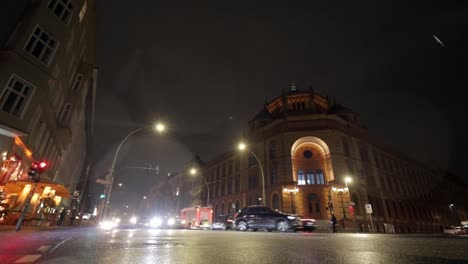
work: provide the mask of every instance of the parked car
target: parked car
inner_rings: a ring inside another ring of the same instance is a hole
[[[301,224],[299,229],[300,229],[304,231],[312,232],[316,230],[317,228],[317,224],[315,219],[309,219],[301,218],[300,220]]]
[[[455,226],[445,227],[444,230],[444,234],[453,235],[468,235],[468,225],[463,225],[465,226]]]
[[[213,221],[212,226],[212,230],[224,230],[233,229],[233,227],[234,217],[230,215],[218,215]]]
[[[289,230],[295,231],[300,225],[300,219],[299,217],[283,213],[264,206],[248,206],[250,207],[243,208],[240,212],[236,214],[234,218],[235,226],[237,230],[242,231],[250,230],[255,231],[259,229],[264,229],[268,231],[277,230],[281,232],[285,232]]]

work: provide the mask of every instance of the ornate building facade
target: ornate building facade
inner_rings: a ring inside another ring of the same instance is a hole
[[[76,189],[81,190],[86,182],[86,157],[91,141],[97,74],[95,63],[95,3],[91,0],[55,0],[33,1],[19,0],[2,3],[0,33],[0,145],[3,156],[3,161],[0,176],[0,189],[8,193],[8,198],[12,211],[20,211],[28,192],[28,170],[32,162],[45,160],[49,164],[33,197],[31,209],[36,207],[43,197],[53,195],[57,205],[61,203],[69,204],[68,198]]]
[[[208,162],[202,173],[209,183],[210,203],[216,214],[231,214],[246,206],[254,204],[263,204],[287,213],[295,213],[303,217],[316,219],[322,228],[326,228],[333,212],[342,226],[365,232],[435,232],[440,230],[440,226],[466,220],[468,216],[466,195],[468,186],[461,180],[445,171],[405,157],[369,140],[365,126],[361,122],[358,114],[316,93],[312,90],[300,91],[293,86],[289,92],[283,94],[266,104],[263,110],[249,122],[249,135],[245,138],[249,149],[240,154],[237,150],[231,150]],[[265,184],[265,202],[262,198],[263,180]],[[366,205],[372,206],[372,214],[367,214]],[[206,198],[207,192],[205,187],[202,195]],[[249,151],[253,152],[258,158],[258,162]],[[350,181],[344,182],[348,176]]]

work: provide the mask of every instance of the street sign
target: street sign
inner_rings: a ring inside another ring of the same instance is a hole
[[[372,214],[373,212],[371,204],[365,204],[366,212],[368,214]]]
[[[97,183],[105,185],[110,184],[110,180],[100,179],[96,179],[96,181]]]

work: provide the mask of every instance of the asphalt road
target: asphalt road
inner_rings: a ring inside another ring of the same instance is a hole
[[[7,247],[8,241],[4,241],[5,236],[0,233],[0,263],[65,263],[69,264],[82,263],[143,263],[173,264],[178,263],[202,264],[261,263],[276,264],[295,263],[468,263],[468,238],[434,235],[335,234],[323,233],[298,233],[214,231],[182,230],[126,230],[104,231],[92,228],[75,228],[75,229],[48,231],[12,236],[14,246]],[[2,259],[2,255],[11,257]],[[42,247],[42,253],[37,252]],[[33,255],[40,256],[24,258]]]

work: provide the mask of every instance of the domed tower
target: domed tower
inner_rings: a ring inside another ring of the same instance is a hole
[[[249,123],[249,140],[256,143],[251,146],[263,162],[267,197],[266,205],[283,211],[317,219],[329,219],[333,209],[338,206],[331,206],[338,197],[333,194],[332,186],[341,187],[345,175],[354,175],[356,169],[351,161],[356,137],[365,137],[366,129],[362,126],[358,114],[347,108],[332,102],[328,97],[318,94],[311,87],[307,90],[300,90],[293,84],[290,90],[266,103],[264,107]],[[350,202],[349,193],[343,197],[343,208]],[[340,208],[340,212],[336,212],[342,219],[346,216]]]

